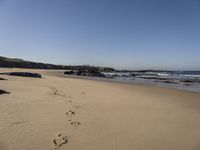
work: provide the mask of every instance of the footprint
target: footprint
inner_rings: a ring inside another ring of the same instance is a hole
[[[25,121],[15,121],[17,122],[13,122],[9,125],[17,125],[25,123]]]
[[[71,125],[75,128],[76,128],[82,124],[78,121],[75,121],[71,119],[68,120],[70,124]]]
[[[76,105],[73,105],[72,107],[77,109],[81,106]]]
[[[53,93],[53,95],[62,96],[60,97],[65,97],[65,94],[61,94],[58,90],[54,90]]]
[[[54,139],[53,140],[53,144],[54,142],[55,149],[57,149],[63,145],[64,144],[68,143],[68,139],[67,136],[63,136],[62,134],[58,134],[56,138]]]
[[[71,110],[70,110],[66,112],[66,115],[75,115],[75,112]]]
[[[54,95],[64,97],[66,97],[66,95],[61,93],[62,92],[58,92],[60,91],[58,90],[54,87],[49,86],[49,88],[53,91],[49,94],[52,95]]]
[[[81,95],[84,95],[87,94],[83,91],[82,93],[81,91]]]
[[[65,100],[65,102],[73,103],[72,102],[71,100]]]

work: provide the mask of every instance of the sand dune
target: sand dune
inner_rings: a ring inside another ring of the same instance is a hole
[[[55,149],[78,150],[200,150],[200,94],[181,91],[171,89],[146,86],[119,84],[68,78],[63,78],[52,75],[43,70],[28,70],[28,71],[40,73],[44,76],[40,79],[9,76],[0,76],[9,80],[0,81],[0,88],[11,93],[0,95],[0,150],[51,150]],[[0,72],[18,71],[22,71],[22,69],[0,69]]]

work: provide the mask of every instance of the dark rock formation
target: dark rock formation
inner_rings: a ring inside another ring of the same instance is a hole
[[[80,76],[84,76],[97,77],[105,77],[105,75],[98,71],[93,69],[94,70],[80,70],[75,73],[76,75]]]
[[[127,75],[121,75],[121,77],[122,77],[126,78],[131,76]]]
[[[114,77],[112,78],[118,77],[120,76],[116,74],[112,75]]]
[[[64,74],[70,75],[74,75],[76,73],[73,71],[65,71]]]
[[[0,89],[0,94],[11,94],[9,92],[5,91]]]
[[[181,82],[188,83],[200,83],[200,80],[198,79],[184,79],[186,80],[181,80]]]
[[[0,73],[3,74],[12,76],[16,76],[27,77],[39,78],[43,78],[42,77],[40,74],[27,72],[11,72],[9,73]]]
[[[163,81],[163,83],[175,84],[179,84],[177,82],[173,81],[172,81],[166,80],[168,81]]]
[[[77,71],[76,70],[75,75],[81,76],[85,76],[85,70],[78,70],[80,71]]]
[[[194,81],[190,80],[182,80],[182,82],[188,83],[192,83]]]
[[[164,83],[171,84],[178,84],[178,82],[171,80],[169,80],[165,79],[167,80],[162,81],[164,80],[155,80],[154,82]]]
[[[116,74],[111,75],[113,74],[106,74],[105,77],[107,78],[111,78],[112,79],[120,76]]]
[[[6,80],[8,79],[1,78],[0,76],[0,80]]]
[[[140,77],[138,78],[148,79],[161,80],[169,80],[165,78],[153,77]]]
[[[130,75],[131,77],[135,77],[139,74],[133,73],[131,73]]]

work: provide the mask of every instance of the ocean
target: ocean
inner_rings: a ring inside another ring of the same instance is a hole
[[[196,92],[200,93],[200,71],[135,71],[131,72],[101,72],[106,75],[107,78],[109,78],[109,80],[119,82],[131,84],[138,84],[151,85],[161,87],[166,87],[175,88],[181,90],[189,91],[192,92]]]

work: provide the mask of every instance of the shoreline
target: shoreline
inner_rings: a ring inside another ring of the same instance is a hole
[[[64,75],[64,71],[63,70],[61,74],[59,71],[47,71],[47,74],[52,75],[58,77],[64,78],[79,79],[93,81],[102,82],[109,83],[113,83],[125,85],[136,86],[142,86],[146,87],[144,86],[155,88],[159,88],[170,89],[180,91],[191,93],[195,93],[200,94],[200,92],[199,91],[195,91],[183,89],[178,88],[174,87],[167,86],[155,85],[151,84],[139,83],[134,83],[126,82],[118,80],[114,80],[109,78],[91,77],[83,76],[67,75]],[[53,72],[55,73],[52,73]]]
[[[27,72],[39,73],[52,76],[64,78],[78,79],[92,81],[102,82],[109,83],[113,83],[125,85],[134,86],[142,86],[146,87],[159,88],[175,90],[184,92],[200,94],[200,91],[194,91],[185,89],[181,89],[176,87],[170,87],[170,85],[166,86],[156,85],[144,83],[134,83],[126,82],[118,80],[114,80],[109,78],[93,77],[83,76],[70,75],[66,75],[64,74],[65,70],[57,70],[39,69],[32,69],[14,68],[0,68],[0,72],[2,70],[7,70],[11,72],[17,70],[21,71],[21,72],[25,71],[24,72],[28,71]]]
[[[175,87],[170,84],[164,85],[158,84],[149,84],[148,81],[149,83],[148,78],[146,83],[142,82],[132,82],[126,81],[128,82],[113,79],[109,78],[94,77],[82,76],[70,75],[66,75],[64,74],[65,70],[57,70],[39,69],[33,69],[15,68],[0,68],[0,70],[9,70],[11,72],[17,70],[27,72],[25,71],[30,72],[28,71],[35,73],[43,73],[47,75],[65,78],[78,79],[93,81],[98,81],[102,82],[115,83],[128,85],[135,86],[145,86],[154,88],[160,88],[176,90],[186,92],[192,93],[196,93],[199,94],[200,92],[200,91],[190,90],[182,88]]]

